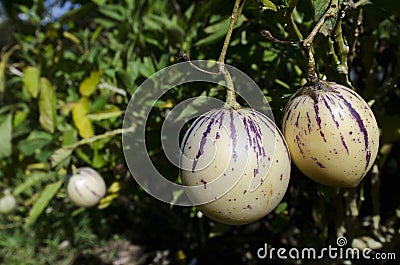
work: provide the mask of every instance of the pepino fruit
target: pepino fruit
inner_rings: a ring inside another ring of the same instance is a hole
[[[104,181],[101,175],[95,170],[91,168],[87,167],[77,168],[77,173],[71,176],[68,181],[67,188],[67,192],[68,196],[73,203],[78,206],[87,208],[96,205],[104,196],[106,192],[106,186]]]
[[[272,211],[282,199],[287,189],[290,176],[290,155],[284,139],[276,125],[266,116],[254,110],[246,108],[235,109],[227,107],[210,111],[196,119],[185,135],[182,143],[183,155],[181,159],[182,179],[185,185],[199,187],[196,192],[189,191],[188,195],[194,203],[209,199],[207,203],[198,206],[199,210],[212,219],[223,223],[236,225],[250,223],[258,220]]]
[[[379,129],[372,111],[365,101],[354,91],[342,85],[331,82],[316,80],[315,82],[309,83],[295,93],[289,101],[284,111],[283,124],[283,133],[287,142],[293,161],[302,172],[310,178],[322,184],[338,187],[356,187],[372,166],[377,155],[379,143]]]
[[[0,198],[0,213],[4,213],[4,214],[12,212],[15,208],[17,203],[15,198],[7,188],[4,192],[4,193]]]

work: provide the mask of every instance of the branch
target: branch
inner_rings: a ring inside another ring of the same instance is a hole
[[[107,132],[103,134],[94,136],[90,138],[83,139],[75,143],[69,145],[63,146],[63,148],[70,149],[74,149],[81,145],[90,144],[97,141],[115,136],[123,133],[130,132],[135,130],[135,128],[131,127],[127,129],[116,129],[112,131]]]
[[[284,45],[301,45],[305,48],[306,48],[310,47],[315,37],[322,27],[327,19],[333,16],[337,16],[339,6],[338,5],[338,0],[331,0],[331,2],[329,6],[323,15],[316,24],[310,33],[307,37],[307,38],[301,41],[288,41],[280,40],[272,36],[272,34],[267,30],[263,30],[261,31],[261,35],[267,39],[273,42]]]
[[[103,82],[98,85],[99,89],[106,89],[112,91],[116,93],[125,96],[123,97],[127,96],[127,92],[124,90],[117,87],[116,87],[104,82]]]
[[[239,104],[236,100],[236,95],[235,90],[232,79],[229,73],[225,67],[224,64],[227,51],[230,41],[233,30],[236,23],[243,9],[246,0],[240,1],[242,0],[236,0],[235,3],[234,8],[232,12],[230,23],[228,28],[224,42],[218,61],[220,64],[220,71],[223,73],[227,88],[226,101],[227,105],[235,109],[241,108]]]

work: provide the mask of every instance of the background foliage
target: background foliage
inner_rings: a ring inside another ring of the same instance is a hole
[[[356,189],[333,189],[316,184],[304,176],[293,166],[288,192],[276,211],[256,223],[238,227],[219,224],[201,216],[194,208],[172,207],[150,197],[135,183],[126,167],[121,145],[122,118],[130,97],[144,80],[158,70],[177,62],[178,53],[183,50],[193,59],[218,59],[234,1],[134,0],[117,1],[109,0],[76,1],[56,0],[2,1],[0,21],[1,48],[0,77],[0,192],[9,189],[18,201],[15,212],[0,215],[0,261],[5,264],[257,264],[265,262],[257,258],[256,251],[266,243],[272,247],[324,247],[335,244],[337,235],[345,235],[352,246],[368,246],[382,252],[396,252],[400,259],[400,199],[396,185],[400,172],[400,110],[397,104],[400,96],[399,83],[400,7],[389,0],[373,1],[341,1],[342,16],[338,27],[329,21],[314,42],[315,56],[321,77],[351,86],[371,104],[382,132],[380,151],[374,167]],[[305,82],[306,57],[298,47],[284,47],[266,40],[259,34],[262,29],[269,29],[276,38],[297,41],[307,36],[330,2],[326,0],[248,0],[233,34],[226,62],[242,70],[255,80],[272,106],[277,124],[281,125],[282,109],[290,96]],[[224,89],[195,84],[190,87],[180,87],[168,92],[153,110],[149,119],[147,137],[149,154],[160,171],[167,177],[177,179],[178,171],[163,156],[159,138],[161,126],[167,111],[184,99],[203,94],[224,99]],[[108,191],[98,208],[84,210],[69,204],[65,190],[65,181],[75,167],[90,166],[98,170],[106,180]],[[275,262],[305,264],[309,261],[280,261]],[[326,264],[341,263],[327,259]]]

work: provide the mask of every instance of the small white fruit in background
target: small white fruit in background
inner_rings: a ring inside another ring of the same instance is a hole
[[[16,200],[9,190],[5,190],[4,192],[4,196],[0,197],[0,213],[8,213],[14,210],[16,206]]]
[[[87,167],[77,168],[77,173],[71,176],[68,181],[67,188],[67,193],[69,198],[75,205],[86,208],[91,207],[97,204],[104,196],[106,192],[106,186],[104,181],[100,174],[95,170],[91,168]]]

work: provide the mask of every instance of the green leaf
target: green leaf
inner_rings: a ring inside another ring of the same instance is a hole
[[[105,4],[106,4],[107,0],[93,0],[91,1],[97,5],[101,6]]]
[[[90,119],[91,120],[100,120],[113,118],[118,117],[124,113],[124,111],[120,110],[118,107],[114,106],[115,107],[105,110],[94,113],[87,114],[86,117]]]
[[[28,189],[33,186],[38,185],[43,181],[48,179],[49,175],[49,173],[47,172],[34,172],[24,178],[26,180],[20,184],[14,189],[13,194],[15,196],[17,196],[22,193]]]
[[[89,97],[95,90],[97,86],[100,82],[102,74],[102,71],[100,70],[98,71],[92,71],[89,77],[82,81],[79,88],[80,93],[82,96]]]
[[[317,0],[313,2],[314,6],[315,14],[315,21],[318,21],[324,14],[330,6],[331,1],[329,0]],[[336,22],[336,18],[332,17],[327,19],[321,28],[320,31],[323,35],[328,36],[333,29]],[[339,0],[339,4],[338,9],[341,4],[343,0]]]
[[[45,146],[49,144],[52,140],[52,135],[42,131],[32,131],[27,138],[19,142],[18,145],[19,150],[25,155],[30,155],[34,154],[35,151],[40,150]]]
[[[73,151],[71,148],[60,148],[54,152],[50,158],[51,163],[51,167],[55,167],[59,164],[64,161],[71,156],[71,155]]]
[[[57,112],[56,111],[56,95],[54,89],[51,84],[49,80],[45,78],[41,78],[40,81],[41,88],[39,102],[39,122],[43,129],[51,133],[53,133],[55,129],[56,125]]]
[[[155,68],[152,59],[149,57],[144,57],[142,62],[141,63],[139,67],[139,71],[145,78],[149,77],[155,73]]]
[[[30,111],[28,107],[24,103],[21,108],[21,109],[16,110],[14,114],[13,125],[14,128],[17,127],[25,121],[28,116]]]
[[[63,183],[63,179],[54,183],[48,184],[44,189],[35,203],[29,212],[28,216],[26,220],[25,227],[27,227],[33,224],[42,213],[52,199],[56,194],[60,188]]]
[[[12,115],[8,114],[5,119],[0,125],[0,159],[10,156],[12,151]]]
[[[80,101],[75,104],[72,111],[72,116],[75,126],[78,130],[79,134],[82,138],[89,138],[93,136],[94,135],[94,131],[91,120],[85,116],[90,111],[90,103],[88,99],[84,97],[79,100]]]
[[[260,0],[260,4],[261,8],[262,11],[269,10],[277,11],[277,7],[272,1],[268,0]]]
[[[103,5],[99,8],[99,12],[108,17],[117,21],[122,22],[125,20],[126,20],[126,14],[124,8],[123,10],[123,6],[117,5]]]
[[[63,131],[62,140],[62,146],[64,146],[72,144],[76,142],[77,140],[77,131],[76,129],[71,127],[72,128],[66,129]]]
[[[223,38],[223,35],[224,37],[229,26],[230,17],[229,17],[209,26],[204,29],[205,32],[211,34],[206,37],[196,42],[195,45],[198,46],[207,45],[212,43],[218,40]],[[240,27],[245,20],[245,16],[241,15],[238,20],[235,26],[235,28]]]
[[[317,0],[313,1],[315,13],[314,16],[314,20],[317,21],[321,18],[329,6],[330,4],[330,0]]]
[[[22,80],[24,86],[32,97],[35,98],[37,97],[39,92],[40,86],[40,68],[32,66],[29,66],[24,69],[24,74]]]
[[[9,58],[14,51],[16,49],[10,49],[10,50],[3,54],[1,54],[0,67],[0,103],[2,102],[5,90],[6,79],[5,72],[5,71]]]
[[[104,157],[102,156],[104,155],[99,154],[98,149],[94,149],[94,153],[92,162],[92,166],[95,168],[100,168],[104,167],[104,166],[106,163],[106,161]]]
[[[277,207],[274,212],[277,214],[279,214],[283,212],[287,209],[287,203],[285,202],[281,203],[277,206]]]

